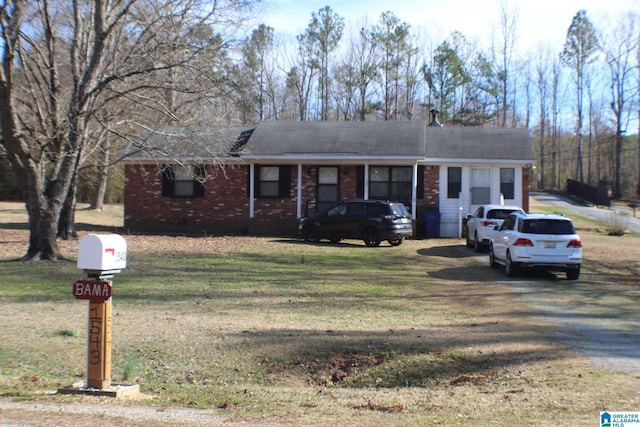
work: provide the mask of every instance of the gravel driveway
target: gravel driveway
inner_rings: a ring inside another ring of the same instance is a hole
[[[531,315],[543,317],[552,323],[555,337],[561,342],[568,345],[588,356],[598,365],[614,371],[627,372],[640,378],[640,319],[638,315],[639,310],[637,302],[613,295],[604,295],[582,294],[574,289],[570,294],[561,298],[559,292],[550,292],[550,286],[562,287],[565,282],[561,281],[551,284],[541,281],[538,276],[529,280],[524,276],[514,280],[508,279],[510,287],[528,301],[531,307]],[[531,197],[546,204],[567,209],[588,217],[606,221],[611,212],[607,209],[578,205],[555,194],[539,193],[532,193]],[[633,233],[640,232],[640,220],[630,216],[628,227]],[[488,257],[481,255],[476,257],[479,263],[488,265]]]

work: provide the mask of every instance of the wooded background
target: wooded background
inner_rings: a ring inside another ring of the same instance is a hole
[[[492,35],[489,48],[468,39],[462,29],[440,40],[426,35],[429,29],[413,28],[390,11],[382,14],[377,22],[358,28],[345,28],[345,20],[328,6],[311,12],[307,28],[291,40],[257,19],[269,2],[228,0],[215,1],[193,0],[9,0],[0,3],[2,69],[0,83],[0,198],[25,200],[31,214],[53,211],[50,221],[64,219],[65,204],[73,211],[77,199],[95,206],[122,202],[123,179],[120,161],[125,148],[155,153],[142,136],[161,125],[190,126],[252,124],[266,120],[429,120],[429,110],[438,109],[440,122],[446,126],[528,127],[538,154],[535,176],[541,188],[563,189],[567,178],[610,188],[616,198],[636,199],[639,194],[640,148],[640,18],[637,11],[619,11],[612,21],[592,23],[586,10],[578,11],[568,26],[565,44],[525,50],[518,45],[519,12],[504,5],[496,13],[499,23],[487,29]]]

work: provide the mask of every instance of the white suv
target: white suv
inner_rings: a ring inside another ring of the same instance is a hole
[[[496,233],[495,226],[500,226],[508,215],[515,212],[525,212],[519,207],[515,206],[493,205],[489,204],[480,206],[473,215],[467,216],[467,234],[466,243],[467,247],[473,247],[476,252],[480,252],[483,249],[488,247],[491,239]]]
[[[504,265],[507,276],[514,277],[522,268],[540,268],[556,271],[565,271],[568,280],[575,280],[579,278],[582,259],[582,244],[570,219],[562,215],[554,214],[534,214],[516,213],[508,216],[500,227],[496,226],[497,233],[490,241],[490,267],[497,268]]]

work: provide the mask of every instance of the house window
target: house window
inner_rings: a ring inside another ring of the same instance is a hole
[[[490,168],[471,168],[471,204],[475,205],[482,204],[490,204]]]
[[[515,199],[515,168],[500,168],[500,189],[501,193],[505,199]]]
[[[339,199],[339,187],[338,183],[339,173],[339,168],[334,166],[328,167],[321,166],[323,167],[318,167],[317,201],[317,208],[319,212],[335,204]]]
[[[256,197],[261,198],[281,198],[290,196],[290,166],[256,166],[256,181],[255,185],[256,193]]]
[[[451,199],[458,199],[462,188],[462,167],[448,167],[447,187],[447,197]]]
[[[369,196],[373,199],[393,200],[404,201],[410,201],[412,197],[412,167],[390,167],[372,166],[369,170]]]
[[[162,193],[163,197],[189,198],[190,197],[204,197],[204,187],[205,175],[203,166],[179,165],[165,165],[163,168]]]

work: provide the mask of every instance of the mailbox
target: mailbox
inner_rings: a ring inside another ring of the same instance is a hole
[[[78,248],[77,268],[85,270],[89,277],[105,278],[112,277],[114,273],[119,273],[122,269],[126,268],[127,248],[126,242],[124,238],[117,234],[107,234],[103,235],[93,234],[88,234],[80,240]]]

